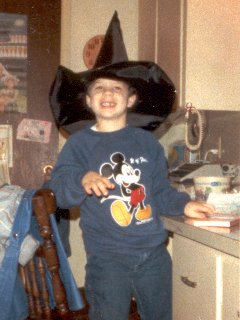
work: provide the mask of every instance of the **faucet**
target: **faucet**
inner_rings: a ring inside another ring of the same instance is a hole
[[[218,160],[220,160],[222,157],[223,152],[222,147],[222,141],[221,137],[219,137],[218,142],[218,148],[216,149],[211,149],[207,150],[204,156],[204,161],[207,161],[207,158],[209,154],[217,155],[218,156]]]
[[[217,149],[210,149],[207,151],[206,152],[204,156],[204,161],[207,161],[207,158],[209,154],[218,155],[219,160],[220,159],[219,154],[219,150]]]
[[[218,155],[219,161],[221,159],[222,155],[222,142],[221,135],[218,140]]]

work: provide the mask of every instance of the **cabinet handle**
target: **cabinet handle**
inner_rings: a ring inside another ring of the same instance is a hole
[[[197,284],[197,282],[190,281],[188,278],[188,277],[181,276],[181,279],[184,284],[190,287],[195,288],[196,288]]]

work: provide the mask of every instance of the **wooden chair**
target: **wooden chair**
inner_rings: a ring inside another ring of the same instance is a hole
[[[43,240],[43,243],[36,252],[34,256],[25,267],[19,266],[19,270],[21,279],[28,297],[29,313],[27,320],[59,319],[68,320],[88,320],[88,311],[89,307],[85,295],[84,288],[79,288],[86,306],[78,311],[70,311],[69,308],[66,296],[66,291],[65,289],[59,273],[59,261],[55,244],[52,237],[52,229],[50,219],[50,213],[56,212],[56,202],[55,197],[52,191],[47,189],[40,189],[35,194],[32,200],[33,214],[35,215],[40,234]],[[46,267],[51,275],[51,279],[54,299],[56,303],[56,307],[52,310],[50,305],[49,294],[45,277],[46,273]],[[130,311],[129,320],[141,320],[137,313],[136,303],[132,300]]]

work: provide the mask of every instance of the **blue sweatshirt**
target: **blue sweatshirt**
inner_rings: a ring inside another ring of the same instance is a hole
[[[191,200],[186,193],[180,193],[169,184],[168,173],[163,148],[152,134],[142,129],[128,126],[120,130],[113,132],[97,132],[88,127],[70,136],[59,155],[57,163],[52,173],[51,179],[48,186],[55,192],[59,208],[69,208],[80,205],[80,220],[86,252],[92,254],[106,254],[110,252],[117,252],[125,254],[132,254],[148,250],[164,242],[167,236],[161,220],[161,215],[182,215],[185,204]],[[86,194],[81,184],[82,177],[89,171],[95,171],[110,179],[115,185],[115,189],[109,191],[109,197],[99,197]]]

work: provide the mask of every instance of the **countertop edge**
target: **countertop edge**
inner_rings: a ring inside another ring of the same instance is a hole
[[[236,232],[238,239],[231,238],[228,233],[219,233],[207,230],[187,224],[185,220],[184,216],[161,216],[165,229],[169,231],[185,237],[193,240],[210,247],[237,258],[240,258],[240,232],[238,229]]]

